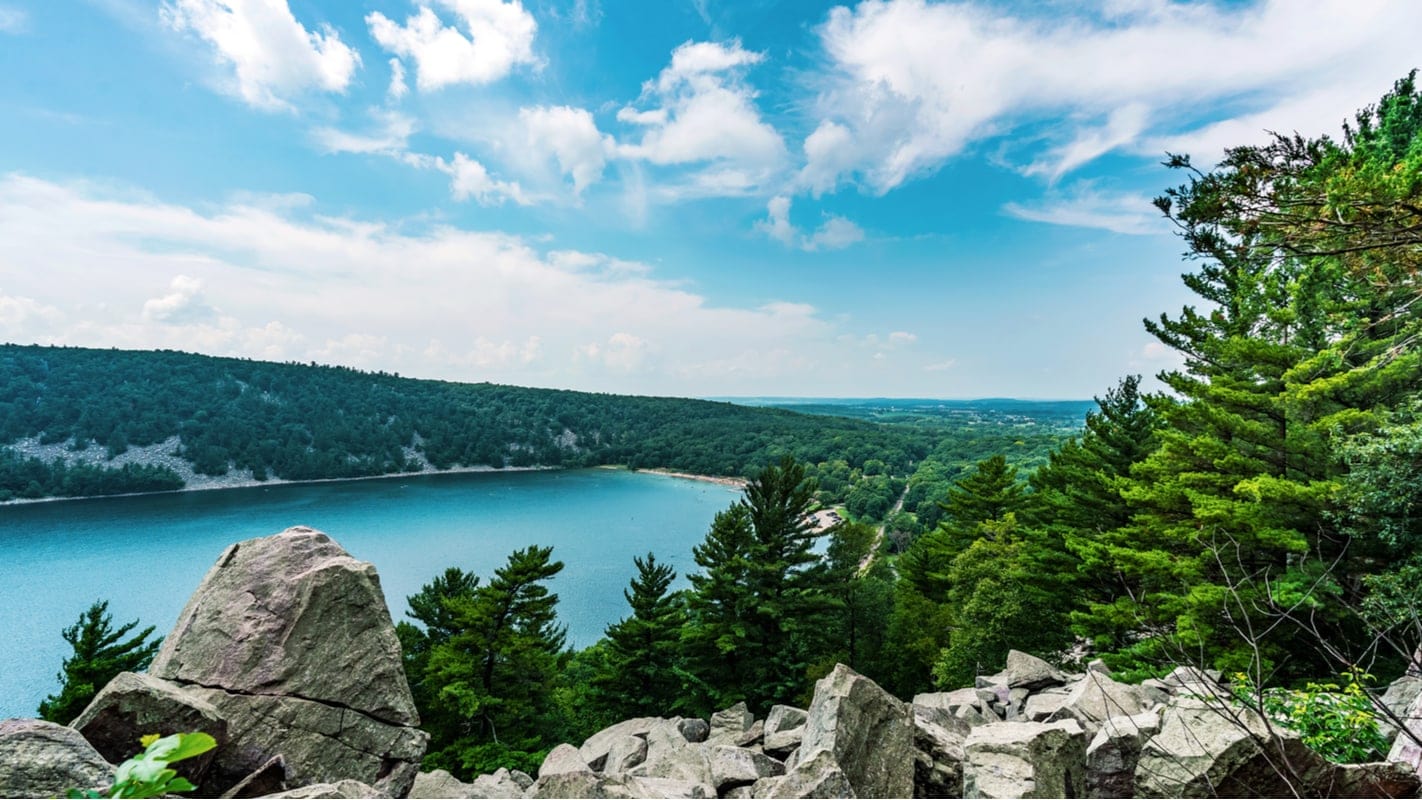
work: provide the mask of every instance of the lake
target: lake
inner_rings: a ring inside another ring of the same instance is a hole
[[[690,549],[703,539],[714,516],[740,496],[737,489],[712,483],[606,469],[560,471],[468,473],[305,484],[0,506],[0,604],[4,641],[0,649],[0,717],[33,716],[40,699],[59,688],[55,676],[70,648],[60,635],[95,599],[107,599],[116,625],[136,619],[166,635],[193,590],[227,545],[304,524],[328,533],[352,555],[376,565],[394,618],[403,619],[407,597],[452,564],[486,577],[515,549],[532,544],[551,545],[566,568],[551,582],[572,646],[587,646],[601,636],[604,628],[629,612],[622,594],[635,570],[631,557],[651,551],[678,571],[678,587],[694,566]]]

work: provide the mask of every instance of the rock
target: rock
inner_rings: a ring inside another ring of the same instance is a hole
[[[959,706],[953,717],[970,727],[995,723],[1000,721],[993,712],[989,711],[985,714],[970,705]]]
[[[709,735],[709,726],[706,721],[698,718],[688,718],[680,720],[679,725],[679,729],[682,735],[688,742],[697,743],[706,741]]]
[[[262,797],[287,790],[284,759],[278,754],[221,795],[222,799]]]
[[[601,771],[611,774],[617,774],[624,773],[645,761],[648,751],[648,745],[646,739],[641,736],[624,736],[612,743]]]
[[[892,795],[866,795],[856,793],[846,773],[829,750],[818,750],[781,777],[763,778],[752,785],[752,798],[839,798],[862,797],[909,797],[907,793]]]
[[[1058,689],[1034,694],[1028,697],[1024,704],[1021,715],[1025,721],[1040,722],[1045,722],[1058,712],[1066,702],[1070,693]]]
[[[471,792],[467,797],[488,800],[511,800],[523,797],[525,792],[535,782],[531,777],[517,770],[511,771],[505,768],[500,768],[493,773],[478,776],[471,786]]]
[[[818,751],[826,751],[832,756],[858,797],[909,797],[913,788],[913,724],[910,706],[891,696],[871,680],[839,663],[831,673],[817,682],[807,718],[796,771],[807,763],[823,764],[815,759]]]
[[[914,797],[931,798],[956,798],[962,796],[962,778],[964,757],[963,744],[969,728],[951,729],[938,724],[935,720],[941,716],[941,710],[914,705],[914,746],[916,750],[914,772]]]
[[[1405,765],[1392,762],[1378,762],[1362,764],[1335,765],[1328,785],[1319,787],[1309,794],[1319,797],[1361,798],[1391,798],[1418,797],[1418,789],[1422,787],[1422,779]]]
[[[324,533],[297,526],[274,536],[245,541],[228,547],[193,594],[151,665],[148,674],[169,680],[242,693],[291,696],[355,709],[366,715],[394,725],[418,725],[419,718],[405,680],[400,648],[374,566],[354,559]]]
[[[417,729],[380,723],[351,710],[297,698],[235,694],[216,689],[187,688],[214,707],[228,726],[228,744],[218,754],[209,773],[213,788],[232,785],[266,763],[273,753],[284,757],[288,785],[296,787],[319,783],[336,783],[347,778],[372,785],[376,791],[387,794],[406,794],[412,783],[429,737]]]
[[[594,734],[584,741],[579,750],[584,762],[596,770],[601,770],[613,743],[626,736],[636,736],[645,737],[653,726],[664,721],[659,718],[645,717],[632,719],[617,723]]]
[[[1215,700],[1207,701],[1197,696],[1183,693],[1174,697],[1161,714],[1161,731],[1144,743],[1136,771],[1135,793],[1142,797],[1268,796],[1293,795],[1298,787],[1328,785],[1333,767],[1303,744],[1296,733],[1267,724],[1255,712]]]
[[[708,737],[706,741],[718,743],[731,742],[737,739],[750,730],[755,721],[754,717],[745,702],[739,702],[729,708],[715,713],[710,720]]]
[[[356,780],[346,779],[338,781],[312,784],[266,796],[273,798],[306,798],[312,800],[356,798],[371,798],[390,797],[371,786]]]
[[[770,710],[764,722],[764,738],[762,747],[765,752],[773,756],[783,758],[799,746],[803,737],[804,724],[807,716],[807,711],[784,705],[774,705]]]
[[[709,749],[708,755],[712,777],[711,784],[719,790],[725,787],[749,784],[762,778],[778,776],[786,773],[784,764],[762,753],[738,747],[713,745]]]
[[[1161,681],[1171,688],[1172,694],[1191,694],[1203,697],[1227,696],[1229,694],[1222,684],[1222,674],[1217,670],[1210,669],[1204,670],[1188,666],[1178,666]]]
[[[1010,688],[1025,688],[1031,690],[1041,689],[1064,684],[1066,679],[1063,673],[1044,660],[1017,650],[1010,650],[1003,670],[987,679],[990,683],[1004,685]]]
[[[1047,724],[1026,722],[974,728],[964,743],[963,798],[1049,797],[1081,797],[1084,789],[1086,733],[1074,719]]]
[[[1086,798],[1130,798],[1135,796],[1135,772],[1144,741],[1160,730],[1159,714],[1148,712],[1139,715],[1124,717],[1113,717],[1105,721],[1088,746],[1086,752],[1086,771],[1085,776]]]
[[[70,724],[109,762],[119,764],[140,750],[139,736],[155,733],[165,736],[181,732],[201,732],[212,735],[218,748],[178,763],[174,768],[200,789],[204,787],[206,774],[218,751],[228,745],[227,726],[212,705],[178,684],[145,674],[126,672],[118,675],[103,688],[80,715]],[[286,788],[283,784],[270,791],[279,791]],[[258,772],[267,765],[258,765]]]
[[[964,705],[972,706],[976,710],[981,710],[983,706],[975,688],[964,688],[948,692],[926,693],[915,695],[912,701],[912,705],[933,708],[940,708],[946,710],[951,715]]]
[[[630,798],[634,796],[627,788],[622,777],[604,775],[588,771],[555,774],[541,777],[531,786],[525,796],[529,798]]]
[[[1095,672],[1109,676],[1113,673],[1103,660],[1098,658],[1093,660],[1088,663],[1087,668],[1088,673]]]
[[[1172,696],[1172,687],[1157,679],[1145,679],[1137,687],[1145,701],[1152,706],[1167,704]]]
[[[717,794],[711,785],[666,779],[630,776],[625,779],[625,790],[629,793],[625,796],[636,798],[716,798]]]
[[[374,567],[352,558],[325,534],[298,526],[274,536],[241,542],[226,549],[189,601],[150,667],[149,676],[173,683],[210,704],[227,726],[228,745],[217,750],[210,773],[220,782],[203,788],[214,792],[235,784],[279,753],[284,757],[288,783],[297,786],[354,779],[371,785],[375,791],[400,796],[410,791],[426,742],[404,674],[399,645]]]
[[[741,786],[728,789],[721,793],[720,797],[729,800],[738,800],[754,798],[754,785],[749,786]]]
[[[1415,774],[1422,776],[1422,738],[1422,694],[1419,694],[1399,717],[1405,729],[1397,733],[1387,757],[1387,761],[1402,764],[1408,768]]]
[[[761,720],[756,720],[749,729],[739,736],[734,738],[730,742],[733,746],[740,747],[751,747],[756,746],[762,743],[764,738],[764,722]]]
[[[1413,703],[1422,693],[1422,678],[1410,675],[1405,675],[1390,684],[1378,702],[1399,719],[1405,719]],[[1379,728],[1390,744],[1397,739],[1399,727],[1380,713],[1378,719]]]
[[[573,772],[592,772],[591,768],[582,758],[577,748],[569,744],[559,744],[548,753],[538,770],[538,777],[542,778],[551,775]]]
[[[1117,682],[1105,674],[1092,672],[1076,685],[1058,710],[1048,720],[1053,721],[1070,718],[1079,722],[1085,729],[1094,734],[1108,718],[1132,716],[1146,711],[1149,706],[1139,690],[1134,686]]]
[[[628,776],[666,779],[695,784],[713,784],[712,775],[707,753],[708,743],[688,743],[682,736],[676,720],[665,720],[652,727],[646,738],[648,747],[645,761],[627,771]]]
[[[105,787],[111,784],[114,768],[74,729],[49,722],[30,719],[9,719],[0,722],[0,797],[7,798],[61,797],[70,789],[85,789]]]
[[[440,769],[417,773],[408,797],[419,800],[433,800],[467,798],[474,797],[471,793],[473,785],[460,781],[447,771]]]

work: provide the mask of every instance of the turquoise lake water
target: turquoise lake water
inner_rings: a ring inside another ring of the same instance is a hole
[[[59,633],[96,599],[107,599],[116,624],[137,618],[166,635],[185,602],[227,545],[304,524],[328,533],[354,556],[377,566],[392,616],[403,619],[407,597],[450,565],[488,577],[512,550],[532,544],[551,545],[566,568],[552,583],[571,645],[586,646],[628,611],[622,593],[635,571],[631,557],[651,551],[678,570],[678,586],[692,567],[691,548],[702,540],[716,512],[728,506],[740,495],[736,489],[716,484],[620,471],[596,470],[435,475],[330,483],[304,484],[7,506],[0,508],[0,718],[33,715],[41,698],[57,689],[56,673],[70,649]]]

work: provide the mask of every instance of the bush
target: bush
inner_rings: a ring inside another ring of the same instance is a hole
[[[1351,764],[1381,760],[1388,751],[1388,742],[1378,729],[1372,700],[1362,682],[1374,677],[1355,669],[1342,675],[1343,684],[1309,682],[1301,689],[1257,689],[1247,674],[1236,674],[1234,691],[1237,703],[1261,710],[1275,723],[1297,732],[1307,746],[1334,763]]]

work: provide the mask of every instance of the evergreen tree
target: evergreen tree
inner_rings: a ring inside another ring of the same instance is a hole
[[[457,738],[431,742],[427,763],[469,777],[503,766],[534,771],[562,721],[555,718],[555,685],[564,659],[565,630],[556,624],[556,596],[543,585],[563,569],[562,562],[551,560],[552,548],[534,546],[513,552],[487,583],[443,600],[451,633],[430,651],[425,678],[441,703],[449,704],[461,720]]]
[[[666,714],[675,705],[681,694],[677,660],[680,648],[680,635],[686,619],[679,596],[667,593],[676,575],[670,566],[658,563],[650,551],[645,558],[633,557],[637,572],[624,596],[632,609],[632,615],[608,627],[606,631],[604,659],[591,682],[599,704],[615,719]]]
[[[828,531],[830,540],[825,553],[825,586],[834,603],[826,620],[824,649],[811,672],[826,675],[836,663],[844,663],[864,675],[882,683],[891,680],[896,661],[886,640],[893,604],[893,571],[885,558],[873,552],[877,531],[873,526],[856,522],[841,522]]]
[[[57,694],[48,696],[38,705],[39,718],[67,725],[84,710],[100,689],[120,673],[140,671],[147,667],[161,645],[161,638],[146,641],[155,629],[150,625],[129,638],[129,634],[138,624],[137,619],[114,629],[107,601],[97,601],[81,614],[76,623],[62,631],[62,638],[71,645],[74,653],[63,661],[58,678],[62,687]]]
[[[402,621],[397,624],[396,631],[402,647],[402,659],[421,720],[422,728],[431,734],[433,741],[448,742],[459,738],[466,722],[452,704],[440,700],[439,691],[441,687],[428,671],[430,656],[434,648],[447,642],[459,629],[449,605],[454,598],[469,598],[479,585],[480,578],[457,567],[450,567],[407,599],[410,608],[406,614],[424,627]]]
[[[752,612],[755,599],[750,588],[748,573],[754,537],[748,508],[738,503],[716,515],[704,541],[693,547],[693,558],[702,571],[688,576],[693,591],[687,596],[688,622],[682,633],[682,644],[694,690],[685,707],[685,711],[700,715],[744,700],[749,679],[749,662],[755,655],[751,640]]]
[[[970,473],[957,480],[944,506],[944,517],[940,527],[944,528],[956,551],[961,552],[977,537],[980,523],[1002,519],[1007,512],[1020,512],[1023,506],[1024,486],[1017,479],[1017,468],[1007,463],[1005,456],[999,454],[978,462]]]

